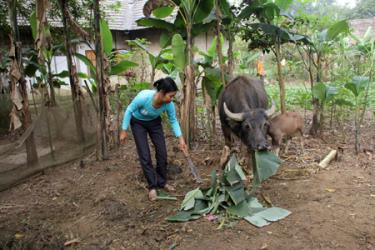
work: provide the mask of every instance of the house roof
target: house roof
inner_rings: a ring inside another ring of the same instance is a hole
[[[147,0],[120,0],[122,1],[114,0],[107,0],[103,2],[103,6],[110,29],[115,30],[135,30],[144,28],[145,27],[140,27],[136,24],[136,20],[144,17],[143,12],[143,7]],[[118,8],[114,8],[110,6],[116,6],[117,3],[119,3]]]
[[[372,37],[374,37],[375,39],[375,17],[371,17],[372,18],[363,19],[361,19],[349,20],[351,28],[352,26],[353,32],[356,36],[362,36],[365,34],[369,27],[371,27]]]
[[[143,12],[143,8],[147,0],[102,0],[101,3],[101,8],[105,13],[105,17],[111,30],[121,30],[125,31],[145,29],[147,27],[139,26],[137,25],[136,21],[144,16]],[[55,27],[62,27],[62,24],[60,20],[57,20],[49,16],[48,20],[51,25]],[[18,21],[20,25],[29,26],[29,20],[21,17]],[[169,17],[165,20],[173,21],[173,17]]]
[[[145,27],[137,25],[136,21],[139,19],[144,17],[143,8],[147,0],[105,0],[102,5],[104,10],[106,14],[106,19],[108,20],[109,26],[111,30],[137,30],[144,29]],[[171,21],[174,19],[173,14],[171,17],[167,17],[166,20]],[[111,8],[111,6],[117,6],[118,3],[118,8]]]

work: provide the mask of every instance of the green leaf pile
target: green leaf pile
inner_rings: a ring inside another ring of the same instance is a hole
[[[177,214],[167,217],[167,220],[173,222],[183,222],[197,219],[208,214],[226,213],[232,217],[240,218],[244,219],[251,224],[258,227],[262,227],[286,217],[290,214],[290,211],[276,207],[267,208],[262,206],[255,196],[246,192],[244,184],[246,177],[235,155],[232,155],[225,168],[223,174],[219,177],[214,169],[211,174],[211,186],[207,189],[203,189],[197,188],[188,192],[185,197]],[[280,160],[275,155],[270,152],[255,152],[253,158],[254,174],[252,194],[261,182],[275,174],[280,164]]]

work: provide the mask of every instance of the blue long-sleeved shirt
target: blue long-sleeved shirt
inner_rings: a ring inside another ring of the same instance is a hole
[[[132,116],[139,120],[148,121],[155,119],[160,116],[161,112],[167,112],[168,118],[173,131],[176,137],[180,137],[182,135],[179,123],[176,117],[176,113],[175,108],[173,102],[169,103],[164,103],[160,108],[154,108],[152,104],[153,100],[156,90],[144,90],[139,92],[129,105],[126,110],[124,116],[122,124],[122,129],[126,131],[129,127],[130,121]]]

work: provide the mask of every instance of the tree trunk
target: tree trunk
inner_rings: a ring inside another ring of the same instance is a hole
[[[229,33],[228,40],[228,53],[227,51],[228,57],[228,66],[227,71],[230,79],[234,78],[233,77],[234,65],[233,45],[234,41],[234,37],[230,34]]]
[[[286,111],[285,102],[285,85],[282,73],[281,56],[281,48],[280,43],[277,42],[275,48],[275,52],[277,64],[278,76],[279,85],[280,93],[280,106],[281,112],[283,115]]]
[[[360,124],[363,124],[363,122],[367,107],[369,104],[368,102],[370,90],[370,83],[372,82],[373,76],[373,60],[370,56],[371,63],[370,61],[370,66],[369,79],[365,90],[365,94],[364,99],[362,111],[360,117]]]
[[[207,134],[207,137],[209,141],[209,145],[211,146],[213,141],[214,133],[212,125],[213,116],[212,113],[211,103],[211,99],[207,93],[208,92],[204,89],[206,88],[202,88],[202,97],[204,102],[204,106],[206,111],[206,115],[204,125],[207,128],[204,130]]]
[[[50,61],[47,62],[48,76],[48,83],[50,90],[50,106],[55,106],[57,105],[56,101],[55,92],[53,84],[53,78],[52,74]]]
[[[73,106],[77,136],[80,143],[85,141],[82,118],[83,117],[82,113],[81,98],[81,93],[79,85],[79,81],[77,75],[76,67],[73,63],[72,56],[72,49],[70,39],[70,26],[68,22],[67,23],[68,9],[67,0],[61,0],[61,7],[63,15],[62,16],[63,26],[65,39],[65,43],[67,60],[69,75],[69,80],[71,89]]]
[[[46,60],[44,52],[45,52],[51,49],[51,39],[50,34],[45,31],[48,27],[47,12],[50,7],[49,1],[45,0],[36,0],[36,15],[37,33],[35,43],[36,50],[38,51],[38,62],[41,67],[46,68]],[[48,106],[55,106],[56,102],[55,95],[52,82],[52,75],[51,71],[50,62],[47,62],[47,78],[50,91],[48,94],[47,87],[47,82],[45,82],[46,92],[48,96]]]
[[[108,133],[106,121],[107,110],[106,109],[107,105],[106,100],[106,94],[104,76],[105,73],[104,68],[104,61],[103,50],[101,42],[100,27],[100,11],[99,0],[94,0],[94,17],[95,39],[96,61],[96,77],[98,86],[99,100],[99,112],[98,116],[99,120],[98,133],[98,140],[97,142],[99,146],[97,148],[99,149],[98,154],[98,160],[105,160],[109,158],[108,151]]]
[[[151,74],[150,83],[152,87],[155,80],[155,68],[153,65],[151,70]]]
[[[225,66],[223,58],[222,50],[221,37],[221,23],[222,15],[220,10],[219,1],[220,0],[215,0],[215,14],[217,19],[216,26],[216,34],[217,40],[216,49],[218,57],[218,63],[220,67],[221,79],[222,84],[225,86],[226,82],[225,79],[225,75],[226,69],[225,71]]]
[[[310,129],[309,132],[310,135],[315,136],[317,135],[320,128],[321,120],[320,122],[321,116],[321,109],[319,101],[319,99],[318,99],[313,96],[312,95],[313,113],[312,124]],[[318,67],[317,68],[317,73],[316,82],[320,82],[321,80],[321,76],[319,71],[320,71],[319,67],[320,61],[320,56],[318,53],[317,63]],[[311,67],[311,61],[310,63],[310,68],[309,72],[310,76],[310,79],[313,79]],[[311,81],[311,93],[313,90],[313,81],[309,80]],[[309,60],[313,60],[311,55],[310,57],[309,55]]]
[[[185,71],[184,94],[184,98],[182,102],[181,111],[181,128],[185,139],[190,148],[191,144],[194,138],[194,109],[195,86],[194,79],[193,54],[193,42],[191,32],[191,25],[188,24],[186,28],[187,28],[187,48],[188,58],[187,56],[188,62]]]
[[[121,122],[120,117],[121,119],[121,113],[123,112],[123,108],[121,103],[120,94],[120,86],[121,85],[117,84],[115,90],[117,106],[116,117],[116,131],[115,138],[116,148],[119,148],[120,144],[120,139],[119,137],[121,129]]]
[[[355,97],[356,108],[355,113],[355,150],[356,154],[358,154],[360,150],[360,130],[359,115],[360,109],[358,101],[358,97]]]
[[[27,92],[26,81],[24,77],[23,67],[22,63],[21,44],[19,37],[17,19],[16,0],[8,0],[9,12],[9,17],[11,29],[10,42],[11,40],[11,47],[9,55],[11,62],[11,68],[9,73],[9,77],[11,84],[11,90],[16,92],[17,86],[17,82],[19,83],[19,87],[18,87],[22,97],[22,113],[23,123],[22,125],[25,131],[30,126],[32,122],[31,115],[29,108],[28,94]],[[38,157],[34,138],[34,134],[32,131],[26,140],[25,145],[26,143],[27,162],[28,166],[35,165],[38,161]],[[12,100],[14,105],[13,110],[18,110],[13,99]]]

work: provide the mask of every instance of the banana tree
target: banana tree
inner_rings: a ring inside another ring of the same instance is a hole
[[[362,110],[360,117],[360,124],[363,124],[364,115],[367,109],[369,96],[370,86],[373,81],[373,77],[375,64],[375,40],[371,34],[371,27],[369,27],[363,37],[359,37],[352,34],[351,36],[355,43],[353,49],[357,52],[359,56],[363,58],[364,63],[358,63],[365,65],[367,69],[362,74],[368,77],[367,85],[365,91],[365,95]]]
[[[318,83],[322,82],[322,62],[326,56],[327,56],[332,52],[332,48],[339,37],[349,33],[349,26],[346,20],[342,20],[331,25],[327,27],[322,30],[315,32],[310,38],[310,43],[306,44],[306,46],[299,46],[298,49],[302,48],[305,52],[307,60],[306,61],[302,53],[300,53],[306,69],[308,71],[309,75],[312,92],[314,87],[315,82]],[[319,130],[321,129],[321,121],[324,120],[324,113],[322,112],[319,100],[316,96],[312,95],[313,111],[313,115],[312,124],[310,130],[310,135],[317,135]],[[315,81],[314,81],[313,73],[315,69],[316,74]]]
[[[27,165],[32,165],[38,163],[38,157],[36,149],[34,135],[32,127],[32,123],[31,114],[29,108],[28,94],[23,69],[22,56],[20,44],[21,44],[18,29],[16,1],[14,0],[8,0],[9,14],[9,19],[11,28],[10,39],[10,51],[9,55],[10,63],[10,67],[9,76],[11,88],[11,99],[13,103],[13,107],[10,115],[11,119],[11,128],[15,130],[22,126],[26,131],[29,129],[30,133],[26,140]],[[22,123],[19,117],[20,113],[22,117]]]
[[[47,13],[50,8],[49,2],[45,0],[36,0],[36,10],[31,14],[30,18],[30,22],[32,30],[32,35],[34,39],[35,47],[37,54],[36,58],[37,60],[38,69],[41,74],[46,76],[44,83],[49,86],[50,91],[46,93],[48,100],[46,100],[50,106],[56,106],[55,90],[52,81],[51,63],[52,55],[52,50],[53,50],[51,41],[52,39],[47,19]]]
[[[353,77],[352,81],[349,82],[345,84],[345,88],[346,88],[351,91],[354,97],[355,103],[355,117],[354,121],[355,125],[355,150],[357,154],[359,153],[360,149],[360,110],[361,106],[360,99],[363,95],[366,90],[367,86],[370,84],[369,81],[370,79],[367,77],[355,76],[357,77]]]
[[[233,46],[235,38],[235,34],[239,33],[241,23],[241,19],[236,17],[236,12],[238,12],[235,7],[231,6],[231,4],[226,0],[216,0],[215,10],[217,10],[217,22],[221,21],[221,25],[222,33],[225,37],[228,42],[227,57],[227,67],[225,72],[229,75],[229,79],[233,78],[234,64],[234,57]],[[218,53],[220,50],[218,47]]]
[[[171,39],[166,33],[162,33],[159,44],[160,44],[161,49],[156,55],[151,52],[146,46],[140,39],[134,40],[129,41],[128,44],[132,46],[135,46],[147,53],[151,67],[151,72],[150,81],[151,85],[154,81],[156,70],[156,69],[162,65],[163,65],[169,62],[162,56],[165,54],[171,51],[170,47],[168,50],[167,46],[171,44]]]
[[[194,60],[193,43],[193,37],[207,30],[214,25],[214,21],[211,19],[206,19],[212,11],[214,4],[213,0],[200,1],[198,0],[148,0],[144,7],[144,13],[146,17],[137,21],[138,24],[142,26],[151,27],[165,30],[171,33],[180,34],[186,41],[186,56],[180,59],[184,62],[185,60],[183,74],[184,72],[184,81],[183,92],[184,96],[180,110],[181,118],[181,125],[184,136],[190,146],[194,136],[194,123],[195,117],[194,113],[195,82],[195,77],[193,61]],[[162,19],[163,18],[171,15],[175,10],[178,12],[173,23]],[[181,42],[177,36],[175,42],[179,43]],[[150,17],[152,12],[156,18]]]
[[[205,98],[206,93],[210,97],[209,104],[209,108],[208,112],[210,117],[209,119],[211,122],[211,140],[216,134],[216,112],[215,112],[219,95],[225,83],[228,78],[228,74],[226,72],[222,72],[221,64],[217,55],[217,49],[218,37],[215,37],[207,51],[208,52],[200,51],[201,59],[195,63],[200,67],[197,67],[200,71],[198,75],[203,77],[198,77],[197,82],[202,80],[203,94]],[[224,44],[224,39],[222,35],[219,43]],[[226,63],[223,60],[222,63]]]

